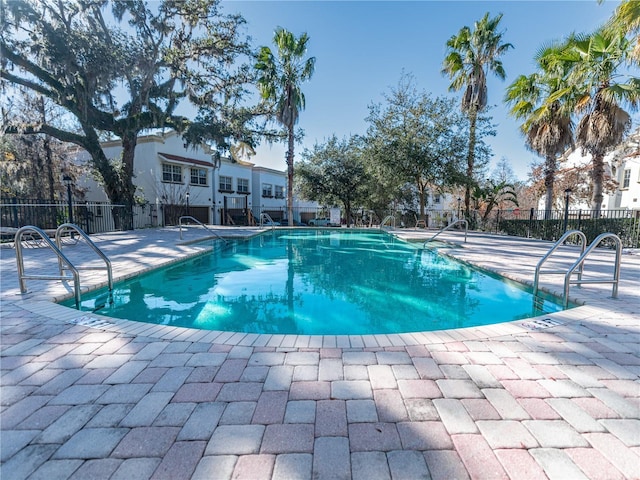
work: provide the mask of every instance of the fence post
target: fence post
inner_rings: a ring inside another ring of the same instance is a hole
[[[532,234],[533,223],[534,215],[535,211],[533,207],[531,207],[530,212],[529,223],[528,238],[531,238]]]
[[[570,195],[572,191],[570,188],[566,188],[568,189],[565,189],[565,201],[564,220],[564,224],[563,233],[566,233],[568,225],[569,203]]]
[[[13,214],[13,219],[12,226],[15,227],[20,227],[18,219],[18,209],[17,204],[18,202],[17,197],[13,197],[12,202],[14,204],[11,210]]]
[[[581,218],[582,216],[581,211],[583,210],[579,209],[578,212],[578,219],[577,230],[581,230]]]

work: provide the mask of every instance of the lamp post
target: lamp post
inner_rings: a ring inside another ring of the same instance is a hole
[[[218,179],[219,177],[219,171],[221,166],[222,160],[221,155],[219,151],[215,151],[212,155],[212,164],[213,168],[212,177],[212,203],[213,215],[212,222],[214,225],[217,224],[217,210],[218,208],[216,202],[216,169],[218,172]]]
[[[189,216],[189,203],[190,193],[188,192],[186,192],[186,215]]]
[[[72,178],[68,174],[64,174],[63,181],[67,188],[68,213],[68,222],[73,224],[73,215],[72,194],[71,186],[72,184]]]
[[[457,200],[458,210],[458,219],[460,219],[461,211],[461,204],[462,200],[459,196]]]
[[[569,187],[564,191],[565,195],[565,201],[564,222],[564,233],[566,233],[568,225],[568,221],[569,203],[570,195],[572,191]]]

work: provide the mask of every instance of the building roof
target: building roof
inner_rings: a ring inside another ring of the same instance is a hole
[[[213,163],[207,161],[186,157],[171,154],[160,152],[158,152],[158,155],[167,160],[184,163],[199,165],[210,167],[213,167]]]

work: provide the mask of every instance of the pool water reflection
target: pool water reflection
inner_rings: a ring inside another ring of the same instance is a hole
[[[379,231],[282,229],[271,231],[250,239],[230,242],[230,246],[117,284],[114,290],[113,303],[97,310],[100,314],[137,321],[204,329],[257,333],[342,335],[429,331],[492,324],[530,317],[562,310],[560,303],[549,297],[536,302],[526,287],[461,263]],[[83,296],[82,309],[93,310],[103,302],[104,291]]]

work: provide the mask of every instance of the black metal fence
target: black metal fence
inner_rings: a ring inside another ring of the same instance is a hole
[[[477,230],[554,241],[561,237],[565,231],[574,229],[583,231],[590,242],[601,233],[610,232],[621,238],[624,247],[640,249],[640,210],[603,210],[597,214],[590,210],[569,210],[567,216],[563,210],[524,210],[516,209],[498,210],[483,218],[480,212],[473,212],[470,225]],[[0,198],[0,226],[3,239],[13,239],[12,230],[27,225],[33,225],[46,230],[52,230],[61,224],[72,220],[89,234],[116,231],[114,217],[131,210],[131,224],[134,229],[154,227],[164,225],[166,221],[163,211],[166,206],[150,204],[135,205],[129,210],[126,206],[99,202],[72,203],[71,213],[67,202],[50,202],[33,199]],[[425,226],[431,228],[441,228],[458,218],[461,212],[455,211],[428,212],[426,225],[419,223],[415,213],[396,213],[396,227],[406,227]],[[245,225],[258,222],[262,212],[267,213],[276,222],[287,224],[287,210],[283,207],[255,209],[250,216],[248,210],[244,210],[246,220]],[[329,217],[329,209],[310,208],[294,208],[293,216],[296,225],[305,224],[315,217]],[[377,226],[381,220],[368,212],[355,212],[350,222],[357,226]]]
[[[621,240],[624,247],[633,248],[640,248],[640,210],[603,210],[598,213],[592,210],[569,210],[567,216],[563,210],[555,210],[549,211],[532,209],[528,211],[514,210],[498,210],[489,223],[484,226],[486,230],[518,236],[554,241],[558,239],[568,230],[580,230],[585,233],[588,243],[592,242],[598,235],[608,232],[616,234]]]
[[[70,206],[67,202],[53,202],[34,199],[0,198],[0,225],[3,229],[3,236],[9,236],[10,228],[19,228],[26,225],[36,226],[44,230],[53,230],[62,224],[70,221],[78,225],[89,234],[109,232],[116,230],[114,217],[125,212],[131,211],[132,218],[131,223],[134,229],[146,228],[158,225],[158,217],[155,204],[134,205],[130,210],[125,205],[116,205],[104,202],[90,202],[74,203]]]

